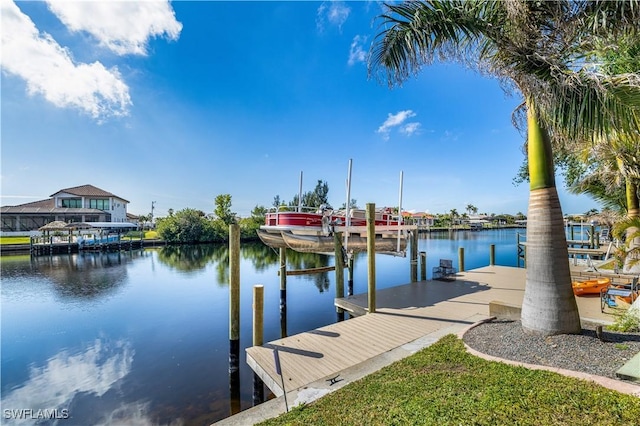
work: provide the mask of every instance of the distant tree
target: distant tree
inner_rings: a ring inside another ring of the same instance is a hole
[[[477,207],[472,204],[467,204],[466,209],[468,215],[475,214],[477,213],[478,209]]]
[[[352,198],[350,201],[349,206],[350,209],[358,209],[357,200]],[[342,209],[346,209],[345,203],[342,203],[341,208]]]
[[[232,198],[230,194],[220,194],[215,199],[215,205],[214,214],[217,219],[227,226],[231,224],[236,223],[236,214],[231,211],[231,202]]]
[[[265,223],[265,216],[267,212],[267,208],[263,206],[256,205],[252,211],[250,217],[240,219],[239,222],[241,237],[241,239],[256,239],[257,237],[256,231],[260,228],[259,227]]]
[[[168,210],[168,214],[169,216],[173,216],[174,212],[174,209],[173,208],[169,208]]]
[[[150,215],[142,215],[138,216],[138,221],[140,225],[140,229],[143,230],[146,222],[150,221],[151,218]]]
[[[275,208],[277,208],[281,206],[283,202],[281,200],[279,195],[276,195],[273,200],[272,206]]]
[[[451,209],[450,211],[450,215],[451,225],[453,226],[456,222],[456,218],[459,217],[459,214],[456,209]]]
[[[164,240],[171,243],[194,243],[215,241],[216,237],[211,222],[206,219],[204,212],[195,209],[187,208],[165,218],[159,218],[157,222],[157,230],[160,237]]]
[[[327,183],[322,181],[323,180],[318,180],[314,191],[306,192],[302,197],[302,204],[306,206],[313,207],[318,207],[323,204],[328,204],[328,196],[329,188]]]

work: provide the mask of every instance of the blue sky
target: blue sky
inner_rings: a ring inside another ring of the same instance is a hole
[[[319,179],[328,182],[330,203],[337,208],[345,202],[349,159],[353,161],[351,194],[361,207],[370,202],[380,206],[398,205],[401,171],[403,175],[403,209],[441,214],[473,204],[482,213],[527,213],[528,185],[512,184],[522,160],[523,136],[511,125],[511,113],[521,98],[506,96],[495,80],[484,78],[455,64],[441,64],[427,67],[416,77],[393,89],[367,75],[366,54],[379,29],[373,18],[382,13],[378,2],[44,2],[17,2],[2,0],[1,205],[13,205],[43,199],[62,188],[91,184],[129,200],[131,214],[148,214],[154,201],[156,217],[188,207],[212,213],[216,195],[232,194],[232,210],[245,217],[257,205],[270,206],[276,195],[289,202],[298,191],[301,171],[304,191],[312,190]],[[557,181],[564,213],[581,213],[601,206],[587,197],[567,194],[561,180]]]

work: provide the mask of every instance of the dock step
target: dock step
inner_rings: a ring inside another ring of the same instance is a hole
[[[640,352],[633,357],[616,372],[616,376],[622,379],[640,383]]]

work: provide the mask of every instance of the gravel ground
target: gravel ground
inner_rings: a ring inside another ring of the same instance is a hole
[[[563,335],[544,337],[526,334],[522,330],[520,321],[495,320],[477,326],[465,333],[463,340],[470,347],[485,354],[520,362],[542,365],[582,372],[616,379],[615,372],[640,351],[640,333],[623,333],[608,331],[603,327],[604,342],[596,336],[596,324],[582,322],[583,333],[579,335]]]

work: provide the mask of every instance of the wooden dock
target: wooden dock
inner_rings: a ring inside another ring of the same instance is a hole
[[[524,291],[526,269],[510,267],[488,266],[467,272],[457,273],[455,281],[422,281],[382,290],[376,292],[376,313],[363,315],[314,330],[270,342],[264,345],[247,348],[247,363],[277,396],[283,395],[281,377],[275,372],[274,349],[278,350],[286,392],[299,389],[321,380],[328,380],[344,371],[429,335],[433,335],[439,332],[455,333],[482,319],[490,318],[489,303],[498,301],[511,306],[521,307]],[[606,322],[613,322],[613,316],[600,313],[599,297],[591,298],[577,298],[581,318]],[[336,305],[357,315],[365,313],[368,305],[367,294],[361,294],[335,300]]]

